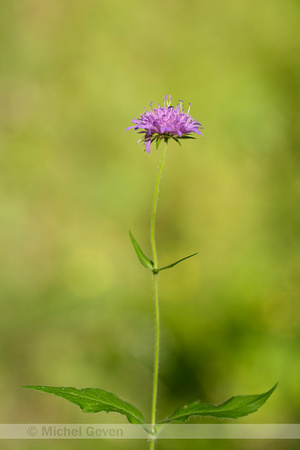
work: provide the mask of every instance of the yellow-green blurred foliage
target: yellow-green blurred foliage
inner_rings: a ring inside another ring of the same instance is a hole
[[[151,275],[136,260],[128,235],[129,228],[146,252],[150,254],[149,232],[150,212],[159,154],[154,149],[147,155],[134,132],[124,131],[152,100],[157,104],[165,93],[192,104],[191,114],[204,125],[205,139],[170,144],[162,183],[158,211],[157,238],[159,261],[164,265],[198,250],[198,256],[160,275],[162,341],[158,411],[159,419],[183,403],[197,399],[218,404],[233,395],[265,392],[278,380],[278,389],[259,412],[240,421],[247,423],[298,423],[300,418],[300,299],[299,46],[299,0],[209,1],[183,0],[124,1],[110,0],[1,0],[0,147],[1,340],[0,385],[2,423],[117,423],[124,418],[113,414],[85,415],[77,407],[57,398],[19,389],[20,385],[33,384],[100,387],[114,392],[143,410],[148,421],[151,401],[154,327]],[[4,442],[2,448],[42,449],[146,449],[146,442],[82,441]],[[157,449],[252,449],[252,442],[162,442]],[[255,444],[256,448],[279,449],[281,445],[267,441]]]

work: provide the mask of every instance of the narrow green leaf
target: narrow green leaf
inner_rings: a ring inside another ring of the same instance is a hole
[[[122,400],[114,394],[98,388],[93,388],[77,389],[73,387],[64,387],[36,386],[30,385],[28,386],[22,386],[22,387],[56,395],[65,399],[77,405],[86,413],[96,413],[102,411],[107,412],[116,412],[125,415],[130,423],[135,424],[144,424],[145,422],[142,413],[135,407],[129,403]]]
[[[179,138],[181,139],[196,139],[194,136],[184,135],[181,137]]]
[[[277,386],[277,384],[268,391],[269,392],[257,395],[236,396],[219,405],[214,405],[202,403],[197,401],[189,405],[182,406],[176,410],[173,414],[160,423],[181,423],[186,421],[192,416],[198,415],[203,416],[211,416],[219,418],[227,418],[236,419],[255,412],[263,405],[273,392]]]
[[[161,139],[157,139],[156,142],[156,150],[160,149],[159,148],[160,142],[161,144]]]
[[[175,138],[172,138],[181,146],[182,146],[179,139]]]
[[[129,231],[130,238],[136,253],[139,260],[143,266],[152,270],[154,266],[154,263],[145,255],[136,241],[133,236],[131,232]]]
[[[181,259],[169,265],[157,269],[157,272],[170,268],[171,268],[179,263],[196,255],[197,255],[197,251],[196,253],[192,254]]]

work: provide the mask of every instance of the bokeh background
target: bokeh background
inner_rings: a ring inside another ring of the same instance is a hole
[[[0,143],[1,199],[0,218],[1,340],[0,383],[2,423],[118,423],[126,420],[114,414],[85,415],[78,407],[58,398],[18,388],[23,384],[103,387],[138,406],[150,421],[154,335],[154,324],[151,276],[136,260],[128,235],[129,228],[149,255],[150,212],[159,157],[157,150],[146,155],[134,132],[125,130],[150,102],[161,103],[163,93],[192,103],[191,114],[203,124],[205,139],[170,144],[161,189],[157,228],[159,260],[164,265],[198,250],[198,256],[161,275],[162,344],[158,410],[160,419],[180,405],[197,399],[218,404],[233,395],[262,393],[279,381],[278,389],[260,411],[239,423],[300,423],[300,291],[299,56],[299,0],[208,1],[184,0],[123,1],[111,0],[1,0]],[[5,449],[105,449],[147,449],[144,441],[5,441],[0,445]],[[161,441],[157,449],[263,449],[296,448],[297,442],[247,441]]]

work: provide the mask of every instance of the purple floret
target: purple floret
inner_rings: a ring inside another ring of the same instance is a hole
[[[152,109],[149,111],[146,110],[138,119],[133,119],[132,121],[135,125],[127,128],[127,130],[134,128],[138,133],[143,135],[138,142],[142,141],[145,145],[145,150],[150,154],[150,147],[152,142],[156,140],[158,143],[162,140],[166,141],[171,138],[172,138],[179,143],[179,139],[184,139],[193,138],[189,133],[195,133],[203,136],[199,129],[202,129],[202,125],[194,118],[189,115],[190,106],[188,112],[184,112],[183,104],[180,100],[176,107],[171,106],[171,97],[164,96],[164,106]],[[153,103],[151,101],[151,109]]]

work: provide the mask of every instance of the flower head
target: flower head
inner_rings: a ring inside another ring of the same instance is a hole
[[[145,112],[138,119],[134,118],[132,121],[135,125],[129,127],[126,131],[133,128],[143,135],[139,142],[144,142],[146,151],[150,153],[151,142],[156,141],[157,148],[161,140],[175,139],[174,140],[181,145],[179,139],[191,139],[195,138],[189,134],[191,133],[195,133],[203,136],[199,129],[202,129],[202,125],[194,118],[192,118],[189,114],[191,103],[187,112],[184,111],[183,102],[181,99],[175,108],[171,105],[171,95],[168,99],[167,95],[163,96],[164,102],[164,106],[157,105],[159,107],[152,109],[153,101],[150,105],[151,109],[148,112],[145,107]]]

